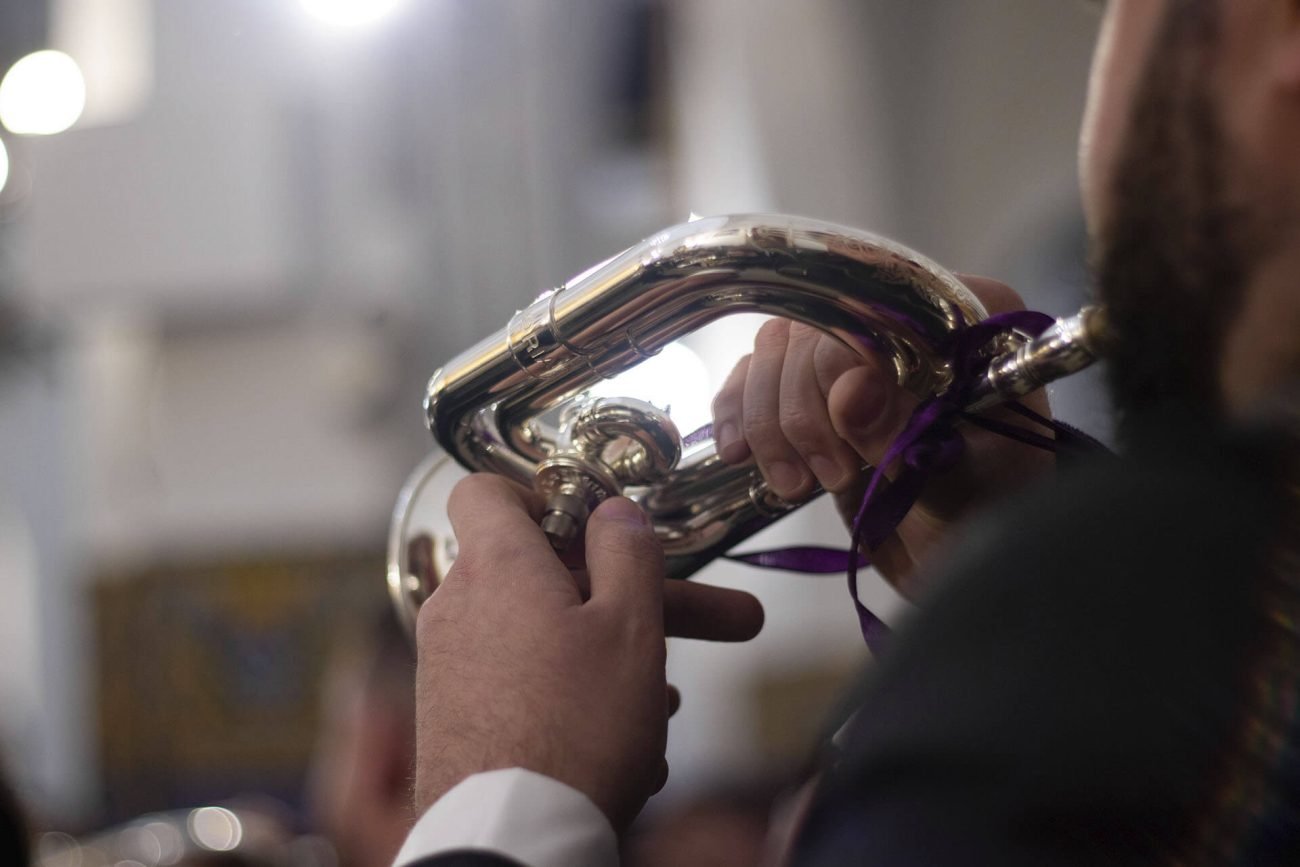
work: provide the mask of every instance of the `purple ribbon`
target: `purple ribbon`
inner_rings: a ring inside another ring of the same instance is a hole
[[[844,571],[864,639],[873,653],[879,653],[889,633],[888,627],[860,601],[857,570],[871,562],[863,550],[874,552],[895,530],[915,503],[931,475],[955,465],[966,447],[955,425],[962,420],[1021,443],[1059,453],[1107,451],[1098,441],[1063,423],[1048,419],[1015,401],[1004,405],[1012,411],[1052,431],[1051,437],[1013,424],[966,412],[969,396],[984,372],[984,351],[994,337],[1012,330],[1037,336],[1053,324],[1053,317],[1030,310],[996,315],[954,331],[940,351],[948,358],[954,374],[951,386],[920,404],[873,471],[852,526],[849,550],[809,546],[794,547],[727,556],[731,560],[759,567],[822,574]],[[887,473],[898,466],[893,482],[885,484]]]

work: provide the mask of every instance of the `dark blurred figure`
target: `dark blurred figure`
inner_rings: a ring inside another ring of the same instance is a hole
[[[622,867],[751,867],[765,863],[764,857],[768,850],[769,827],[775,800],[773,786],[735,786],[706,794],[634,827],[623,846]]]
[[[341,867],[390,867],[413,822],[411,790],[414,758],[414,656],[409,640],[390,607],[374,615],[361,633],[344,641],[337,652],[327,679],[321,732],[310,777],[308,797],[315,826],[335,845]]]
[[[0,767],[0,864],[28,865],[31,857],[29,834],[21,806],[9,783],[2,764]]]

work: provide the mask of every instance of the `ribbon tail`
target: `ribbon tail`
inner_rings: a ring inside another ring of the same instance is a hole
[[[765,550],[734,555],[730,554],[724,555],[725,559],[759,568],[802,572],[810,574],[827,574],[844,573],[854,561],[863,562],[861,555],[851,550],[817,546],[797,546],[786,548]]]

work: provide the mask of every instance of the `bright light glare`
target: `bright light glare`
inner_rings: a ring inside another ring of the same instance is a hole
[[[47,135],[64,131],[73,125],[81,115],[85,105],[86,91],[84,78],[76,62],[68,55],[58,51],[44,50],[27,55],[15,63],[0,82],[0,123],[16,134]]]
[[[644,400],[669,413],[682,435],[686,436],[710,422],[713,393],[709,371],[697,353],[681,343],[670,343],[661,352],[626,371],[593,386],[589,391],[595,397],[631,397]]]
[[[0,140],[0,190],[2,192],[6,184],[9,172],[9,159],[7,150],[2,140]]]
[[[357,27],[373,24],[393,11],[405,0],[300,0],[301,6],[308,12],[327,24],[338,27]]]

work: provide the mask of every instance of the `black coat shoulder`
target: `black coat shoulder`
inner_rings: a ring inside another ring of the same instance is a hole
[[[800,864],[878,863],[896,865],[1149,863],[1187,841],[1222,784],[1232,745],[1238,742],[1265,617],[1259,587],[1285,511],[1264,465],[1267,452],[1206,440],[1132,459],[1110,459],[1076,466],[1067,477],[1026,495],[973,529],[932,584],[935,590],[862,683],[860,708],[843,737],[843,753],[822,787],[798,846]]]

